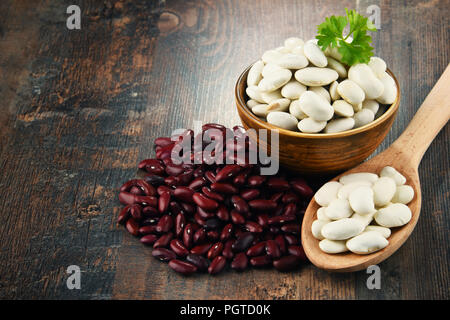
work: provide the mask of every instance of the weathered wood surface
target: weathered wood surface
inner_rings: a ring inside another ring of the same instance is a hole
[[[114,223],[120,207],[116,197],[119,184],[136,175],[135,166],[139,160],[151,155],[153,137],[169,134],[174,128],[192,127],[194,120],[220,122],[229,126],[240,122],[233,102],[234,85],[241,71],[267,49],[277,46],[288,36],[296,35],[306,39],[314,36],[317,25],[325,16],[342,13],[344,7],[355,8],[362,12],[372,3],[381,7],[381,31],[374,35],[375,53],[384,58],[401,83],[402,100],[399,113],[391,131],[378,151],[383,150],[400,135],[449,61],[449,1],[341,1],[233,1],[76,1],[82,10],[82,29],[71,31],[66,28],[66,8],[74,1],[23,1],[3,0],[0,6],[0,298],[69,299],[75,298],[96,299],[126,298],[151,299],[449,299],[449,218],[444,215],[449,209],[449,125],[442,130],[424,157],[420,168],[423,196],[422,214],[414,233],[401,249],[381,265],[382,290],[367,290],[365,272],[350,274],[330,274],[309,265],[294,273],[283,274],[270,270],[256,270],[242,273],[228,272],[215,277],[204,275],[185,278],[170,271],[167,266],[151,258],[150,251]],[[70,265],[79,265],[82,271],[81,290],[68,290],[66,268]]]

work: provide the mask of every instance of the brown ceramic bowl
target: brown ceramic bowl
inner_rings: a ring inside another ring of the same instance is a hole
[[[270,149],[270,131],[267,135],[268,139],[263,139],[258,133],[258,129],[279,130],[279,154],[280,164],[293,171],[307,175],[322,175],[335,174],[351,168],[364,161],[380,144],[390,130],[398,110],[400,99],[400,88],[397,80],[391,71],[386,70],[393,78],[398,89],[397,97],[392,105],[376,120],[364,126],[354,129],[337,133],[323,133],[311,134],[292,131],[283,129],[270,124],[257,117],[246,105],[248,98],[245,92],[247,75],[251,65],[241,75],[236,83],[235,96],[238,113],[242,123],[246,129],[252,128],[256,130],[256,136],[252,136],[264,150]]]

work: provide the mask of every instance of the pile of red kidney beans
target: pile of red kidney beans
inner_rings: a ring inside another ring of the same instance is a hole
[[[170,268],[182,274],[191,274],[197,272],[219,273],[228,265],[235,270],[240,271],[250,267],[266,267],[271,266],[280,271],[286,271],[294,269],[307,260],[300,241],[301,222],[308,202],[313,195],[313,191],[302,178],[280,170],[276,175],[268,176],[260,175],[261,164],[222,164],[212,163],[206,159],[197,164],[187,163],[175,164],[170,157],[174,147],[185,139],[198,139],[190,129],[177,136],[156,138],[155,143],[156,158],[143,160],[137,167],[147,174],[141,179],[134,179],[124,183],[120,189],[119,200],[125,206],[119,214],[118,223],[124,224],[129,233],[140,238],[141,243],[153,247],[152,254],[155,258],[168,263]],[[235,149],[239,148],[236,142],[239,137],[249,140],[243,127],[235,126],[232,130],[218,124],[207,124],[202,127],[202,148],[211,139],[208,130],[222,133],[214,138],[219,142],[224,151],[224,159],[236,157]],[[191,160],[202,152],[193,148],[188,156]]]

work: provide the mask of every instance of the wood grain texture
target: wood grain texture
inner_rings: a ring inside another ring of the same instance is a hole
[[[65,10],[72,1],[20,1],[4,0],[0,5],[0,149],[0,298],[95,299],[125,298],[158,299],[444,299],[450,298],[448,269],[449,257],[449,218],[444,215],[449,209],[449,126],[445,127],[430,146],[419,168],[423,198],[422,213],[413,235],[394,255],[380,265],[382,274],[382,290],[368,290],[366,286],[367,274],[363,271],[351,274],[331,274],[308,265],[293,273],[283,274],[270,270],[254,270],[240,274],[229,272],[213,277],[202,275],[189,278],[181,277],[150,257],[150,251],[114,223],[120,207],[116,192],[122,182],[135,176],[137,161],[152,155],[153,138],[168,134],[175,128],[192,127],[194,120],[219,122],[230,126],[240,122],[234,103],[234,85],[242,70],[261,55],[263,51],[277,46],[287,37],[295,35],[307,39],[315,34],[317,24],[330,14],[341,14],[344,7],[365,11],[371,3],[381,7],[381,30],[374,35],[375,53],[384,58],[400,82],[402,98],[398,115],[390,132],[376,152],[386,149],[403,131],[449,61],[449,1],[333,1],[230,0],[166,1],[77,1],[82,10],[82,30],[68,31],[65,25]],[[74,263],[82,269],[82,290],[66,289],[66,267]]]

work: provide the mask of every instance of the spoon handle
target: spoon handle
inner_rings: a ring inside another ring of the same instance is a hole
[[[395,141],[393,145],[395,149],[400,150],[410,156],[411,162],[417,169],[424,154],[433,140],[439,132],[446,124],[450,118],[450,63],[426,98],[408,126],[401,136]]]

